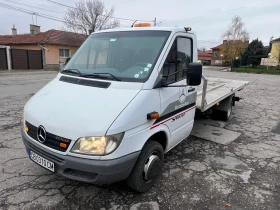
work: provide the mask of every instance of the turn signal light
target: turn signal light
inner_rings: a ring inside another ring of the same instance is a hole
[[[26,125],[25,129],[27,133],[29,130],[29,129]]]
[[[217,101],[216,106],[219,106],[221,104],[218,102]]]
[[[147,119],[149,120],[154,119],[158,119],[160,116],[161,115],[157,112],[153,112],[148,114],[147,115]]]
[[[60,143],[60,145],[58,145],[62,148],[65,148],[66,150],[67,146],[65,143]]]

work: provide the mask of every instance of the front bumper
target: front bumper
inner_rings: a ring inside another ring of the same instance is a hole
[[[54,167],[55,173],[68,178],[79,181],[97,184],[99,185],[104,184],[108,184],[124,180],[128,177],[132,170],[135,164],[140,153],[140,151],[115,159],[111,160],[96,160],[80,158],[67,155],[61,155],[48,150],[44,148],[40,147],[36,144],[28,137],[24,131],[22,131],[22,138],[26,148],[28,155],[30,149],[39,155],[50,161],[54,162],[55,166]]]

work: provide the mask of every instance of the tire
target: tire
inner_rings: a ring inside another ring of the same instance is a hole
[[[232,100],[227,109],[227,111],[215,110],[214,108],[212,111],[212,115],[214,119],[216,119],[224,121],[228,121],[230,118],[232,114],[233,101]]]
[[[162,145],[155,141],[152,141],[152,140],[147,142],[144,146],[134,167],[127,181],[128,186],[135,191],[140,192],[142,193],[147,191],[152,188],[161,173],[164,157],[164,151]]]

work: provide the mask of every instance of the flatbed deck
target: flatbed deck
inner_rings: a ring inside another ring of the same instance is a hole
[[[207,78],[203,77],[203,81],[200,86],[197,87],[197,98],[196,103],[197,109],[203,112],[209,109],[216,104],[216,103],[221,101],[236,92],[240,90],[249,84],[249,81],[234,80],[208,77]],[[203,94],[206,89],[206,93],[203,97]],[[204,104],[202,103],[203,99],[205,97]]]

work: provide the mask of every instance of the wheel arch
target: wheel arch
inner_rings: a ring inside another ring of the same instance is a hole
[[[166,151],[168,143],[168,137],[166,132],[161,130],[162,131],[159,131],[155,133],[147,140],[145,144],[149,141],[155,141],[162,145],[162,146],[164,150],[165,151]]]

